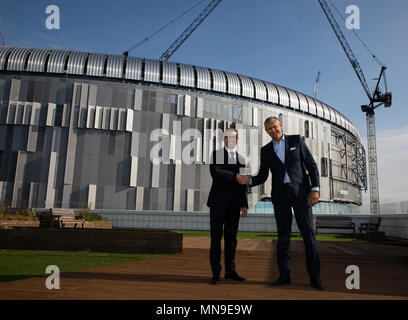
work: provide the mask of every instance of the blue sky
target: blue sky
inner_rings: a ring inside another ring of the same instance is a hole
[[[172,57],[173,61],[210,67],[242,74],[277,83],[311,95],[317,72],[321,71],[318,98],[337,109],[352,121],[364,139],[366,135],[365,115],[360,111],[360,104],[367,104],[367,98],[352,68],[319,5],[317,0],[224,0]],[[184,11],[200,1],[198,0],[157,0],[143,1],[120,0],[116,1],[42,0],[2,0],[0,6],[0,29],[8,46],[17,46],[67,49],[119,54],[158,29]],[[360,10],[360,28],[357,32],[379,59],[388,66],[387,73],[388,85],[393,94],[393,105],[388,110],[382,107],[376,110],[376,120],[380,181],[380,194],[382,202],[408,200],[407,182],[408,175],[405,171],[401,152],[407,156],[408,144],[406,137],[408,132],[406,101],[408,65],[407,59],[408,37],[408,0],[331,0],[346,17],[345,10],[348,5],[357,5]],[[210,1],[205,0],[191,12],[138,48],[129,53],[134,56],[158,58]],[[373,88],[375,83],[372,79],[378,76],[379,67],[341,19],[335,15],[365,74],[369,87]],[[48,5],[57,5],[60,10],[60,30],[49,30],[44,26],[47,15],[44,11]],[[381,145],[384,136],[386,145]]]

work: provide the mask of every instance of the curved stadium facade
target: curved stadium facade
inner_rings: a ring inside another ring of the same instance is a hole
[[[37,208],[81,208],[89,205],[91,209],[183,211],[193,212],[208,211],[206,203],[211,183],[209,164],[211,151],[222,144],[221,130],[234,126],[239,129],[244,154],[249,160],[249,172],[255,175],[258,170],[259,148],[271,140],[263,130],[263,120],[269,116],[277,116],[281,119],[285,133],[302,135],[318,164],[321,177],[321,202],[314,209],[314,213],[351,212],[361,204],[361,191],[366,185],[366,171],[365,152],[356,129],[348,119],[335,109],[317,99],[279,85],[245,76],[210,68],[165,61],[85,52],[11,47],[2,47],[0,54],[0,198],[9,200],[13,207],[26,206]],[[251,189],[249,201],[253,211],[265,206],[259,199],[270,196],[270,176],[265,185]],[[150,153],[160,140],[169,142],[169,148],[161,148],[160,155],[169,160],[156,164],[151,161]],[[181,162],[181,154],[187,145],[193,145],[194,163]],[[157,140],[154,131],[160,128],[161,136]],[[189,129],[194,129],[195,134],[184,134]]]

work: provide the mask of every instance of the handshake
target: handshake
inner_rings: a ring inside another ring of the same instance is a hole
[[[247,185],[250,181],[250,180],[249,176],[245,175],[237,174],[236,176],[236,180],[239,184],[243,185]]]

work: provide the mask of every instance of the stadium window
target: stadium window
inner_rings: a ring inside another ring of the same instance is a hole
[[[113,130],[113,132],[110,132],[108,138],[108,155],[115,155],[115,150],[116,138],[116,134]]]
[[[321,160],[321,176],[323,177],[327,177],[328,175],[328,169],[327,162],[327,158],[322,157]]]
[[[59,104],[58,103],[56,107],[55,118],[54,125],[57,126],[62,126],[63,110],[63,105]]]
[[[170,95],[170,103],[175,104],[177,104],[177,95]]]
[[[305,138],[309,138],[309,121],[307,120],[305,120],[304,125]]]

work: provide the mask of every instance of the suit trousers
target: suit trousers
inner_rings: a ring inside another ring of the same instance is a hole
[[[292,188],[289,184],[284,184],[281,190],[279,201],[274,204],[275,217],[278,231],[277,252],[277,258],[279,271],[281,276],[290,275],[290,240],[292,220],[292,206],[296,221],[304,242],[306,254],[306,263],[309,276],[313,279],[320,277],[320,259],[318,251],[317,244],[314,232],[312,211],[312,207],[308,197],[302,199],[296,196]]]
[[[228,273],[235,270],[235,254],[237,243],[237,233],[240,215],[240,206],[233,205],[226,207],[220,207],[218,206],[210,208],[210,232],[211,236],[210,255],[210,261],[212,272],[214,276],[219,276],[222,268],[220,263],[221,257],[221,242],[223,231],[224,229],[224,251],[225,273]]]

